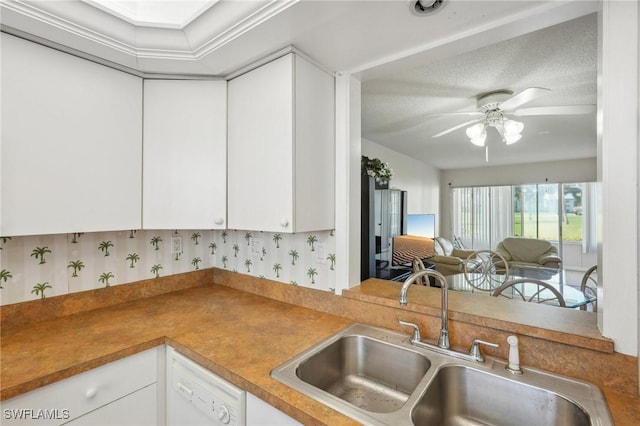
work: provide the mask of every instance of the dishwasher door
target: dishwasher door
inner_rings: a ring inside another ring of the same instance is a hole
[[[175,351],[175,348],[168,347],[167,354],[167,426],[192,426],[209,425],[222,426],[226,425],[237,426],[245,426],[246,392],[214,374],[208,370]]]

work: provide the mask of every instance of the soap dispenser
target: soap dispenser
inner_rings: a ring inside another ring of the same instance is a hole
[[[519,356],[518,338],[514,335],[512,335],[507,338],[507,342],[509,346],[508,363],[505,369],[515,375],[519,375],[523,374],[523,373],[520,367]]]

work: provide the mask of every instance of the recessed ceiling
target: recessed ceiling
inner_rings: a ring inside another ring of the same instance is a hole
[[[81,0],[87,3],[103,10],[136,26],[144,26],[160,28],[173,28],[182,29],[209,8],[219,1],[217,0],[182,0],[178,1],[166,0],[162,1],[146,0],[140,0],[136,1],[128,0]]]

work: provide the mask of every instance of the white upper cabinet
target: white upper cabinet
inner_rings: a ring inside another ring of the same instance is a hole
[[[1,202],[0,235],[6,236],[137,229],[141,228],[142,124],[142,79],[95,63],[2,33],[1,86],[2,97],[1,114]]]
[[[226,227],[226,169],[227,81],[181,80],[144,80],[144,91],[143,228],[148,229],[213,229]]]
[[[334,225],[335,132],[334,127],[334,77],[296,54],[288,54],[229,81],[228,118],[228,228],[274,232],[303,232],[332,229]]]

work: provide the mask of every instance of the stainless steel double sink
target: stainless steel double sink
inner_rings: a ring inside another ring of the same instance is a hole
[[[523,368],[524,374],[516,377],[506,370],[504,362],[488,357],[484,363],[467,361],[414,346],[406,335],[361,324],[352,324],[273,370],[271,374],[273,378],[330,407],[364,424],[379,425],[536,425],[614,425],[603,394],[595,385],[533,369]]]

